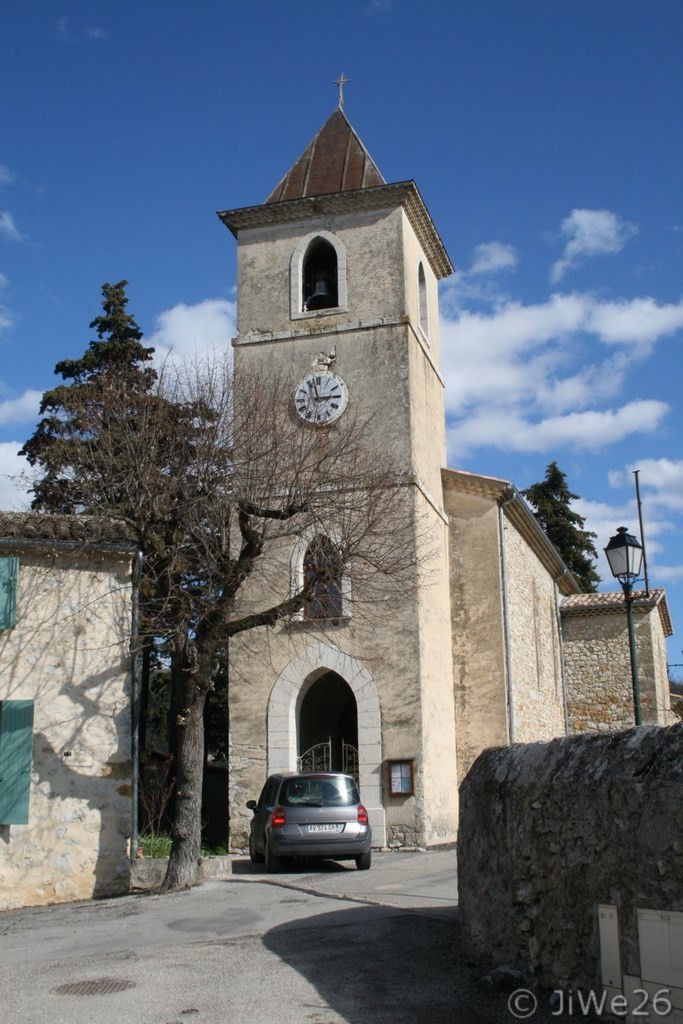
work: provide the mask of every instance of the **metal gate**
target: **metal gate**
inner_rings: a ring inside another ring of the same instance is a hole
[[[351,744],[347,743],[342,740],[342,758],[343,772],[353,777],[358,785],[359,783],[359,750]]]
[[[328,741],[316,744],[312,746],[297,758],[297,771],[302,772],[331,771],[332,759],[332,742],[330,737]]]
[[[302,772],[316,772],[320,771],[327,772],[332,770],[332,741],[331,737],[326,741],[313,745],[297,758],[297,771]],[[351,775],[359,784],[359,753],[358,748],[342,740],[342,771],[346,774]]]

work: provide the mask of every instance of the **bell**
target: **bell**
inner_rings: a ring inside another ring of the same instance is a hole
[[[315,283],[314,292],[306,303],[307,309],[312,310],[329,308],[333,307],[337,304],[330,287],[328,278],[321,276],[316,279]]]

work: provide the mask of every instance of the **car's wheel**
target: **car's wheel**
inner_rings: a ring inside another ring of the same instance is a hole
[[[278,873],[282,868],[284,858],[277,855],[272,852],[267,842],[265,843],[265,865],[267,873]]]
[[[257,852],[255,848],[253,835],[250,835],[249,846],[249,851],[250,859],[253,864],[258,864],[263,863],[264,859],[264,855]]]
[[[355,859],[356,866],[358,870],[366,870],[370,869],[371,865],[371,851],[356,856]]]

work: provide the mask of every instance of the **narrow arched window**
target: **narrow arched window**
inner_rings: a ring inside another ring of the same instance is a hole
[[[310,544],[304,557],[303,571],[306,600],[304,607],[304,618],[311,620],[333,619],[342,617],[342,584],[343,566],[340,552],[336,544],[325,535],[317,535]]]
[[[419,312],[419,319],[421,330],[427,339],[429,335],[429,327],[426,280],[423,266],[420,261],[418,272],[418,290]]]
[[[319,237],[312,240],[304,256],[302,279],[302,310],[311,311],[338,307],[338,271],[337,254],[334,246],[324,239]]]

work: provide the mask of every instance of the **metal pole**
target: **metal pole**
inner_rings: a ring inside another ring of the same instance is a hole
[[[649,585],[646,552],[643,524],[642,507],[639,484],[639,470],[635,470],[634,472],[638,511],[640,531],[640,540],[642,548],[642,560],[646,598],[649,597]]]
[[[632,584],[624,583],[623,586],[627,612],[630,656],[632,681],[633,698],[635,715],[635,723],[638,727],[643,724],[640,697],[636,647],[632,605],[633,601]]]

